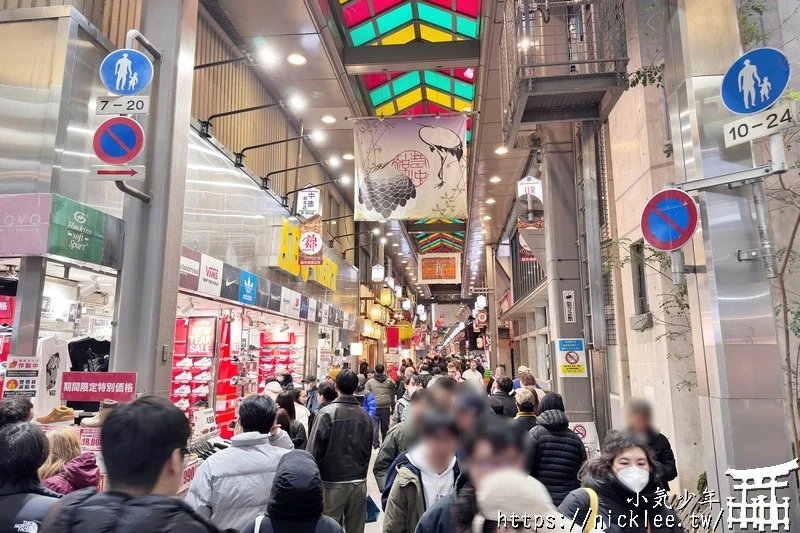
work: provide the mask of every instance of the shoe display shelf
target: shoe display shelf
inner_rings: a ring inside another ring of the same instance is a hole
[[[258,393],[261,394],[264,390],[266,379],[272,377],[276,377],[276,372],[279,367],[285,367],[292,376],[295,387],[301,387],[305,365],[304,347],[296,345],[282,344],[268,344],[266,337],[262,334],[258,370]]]
[[[175,328],[174,349],[171,373],[170,396],[171,402],[185,412],[191,421],[191,414],[194,410],[208,408],[215,379],[216,364],[215,341],[217,325],[215,317],[198,317],[196,318],[177,318]]]

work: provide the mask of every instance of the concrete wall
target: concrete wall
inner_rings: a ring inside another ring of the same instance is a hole
[[[632,328],[629,319],[637,313],[634,292],[634,267],[629,260],[629,245],[643,238],[640,225],[641,210],[648,198],[674,179],[673,162],[664,150],[670,142],[664,93],[658,86],[632,88],[623,95],[608,120],[608,147],[612,181],[610,203],[614,204],[613,222],[618,239],[621,260],[614,272],[617,292],[621,293],[616,302],[617,328],[623,329],[617,349],[608,352],[615,360],[609,365],[621,370],[609,377],[618,381],[611,388],[623,403],[631,396],[648,398],[654,406],[657,427],[670,439],[678,461],[679,477],[672,490],[695,487],[698,476],[703,472],[698,399],[689,382],[693,381],[694,366],[688,317],[667,308],[674,300],[669,296],[675,289],[669,277],[669,268],[664,273],[656,261],[646,261],[645,277],[654,326],[641,330]],[[631,73],[642,66],[663,63],[663,41],[660,33],[665,23],[652,8],[651,0],[626,2],[626,19],[630,60],[628,69]],[[618,427],[623,421],[614,412],[612,418]],[[629,383],[624,383],[626,368],[630,375]]]

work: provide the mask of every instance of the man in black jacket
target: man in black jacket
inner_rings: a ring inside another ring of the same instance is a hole
[[[538,425],[530,430],[531,441],[528,453],[528,468],[531,475],[545,485],[554,503],[557,507],[569,493],[580,486],[578,474],[587,457],[586,450],[580,437],[569,428],[569,421],[565,414],[565,409],[561,395],[554,393],[547,393],[539,405],[540,413],[536,421]]]
[[[371,456],[372,426],[369,416],[354,396],[358,383],[358,376],[352,370],[343,370],[336,377],[336,387],[339,396],[330,404],[319,410],[306,448],[314,457],[319,467],[323,483],[324,503],[324,514],[336,520],[349,533],[364,533],[367,489],[366,482],[368,468]]]
[[[190,434],[189,424],[184,413],[164,398],[146,396],[116,409],[109,415],[101,429],[101,445],[112,491],[97,493],[94,487],[75,492],[60,500],[48,515],[42,530],[51,533],[81,533],[90,531],[115,532],[140,531],[169,531],[173,533],[219,533],[219,529],[201,517],[182,501],[172,496],[178,492],[183,480],[184,455]]]
[[[652,423],[652,408],[646,400],[638,399],[632,399],[627,405],[627,414],[628,430],[627,434],[632,441],[638,445],[647,447],[655,454],[659,469],[660,484],[665,490],[669,490],[669,482],[677,478],[677,470],[675,457],[669,441],[666,436],[654,429]]]
[[[396,401],[396,387],[395,382],[384,373],[384,364],[377,364],[375,368],[375,376],[366,382],[365,390],[373,394],[376,401],[377,411],[376,415],[379,423],[381,438],[385,440],[389,427],[390,417]]]
[[[510,396],[513,389],[513,381],[508,377],[504,376],[497,379],[497,391],[491,396],[501,402],[503,406],[502,415],[510,418],[514,418],[518,411],[518,407],[513,397]]]

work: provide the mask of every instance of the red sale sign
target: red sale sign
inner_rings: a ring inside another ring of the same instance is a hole
[[[196,356],[212,356],[214,353],[214,349],[216,329],[216,318],[189,318],[187,338],[187,350],[186,355],[191,357]]]
[[[133,401],[136,395],[136,388],[137,374],[130,372],[64,372],[62,380],[61,401],[102,401],[106,399],[124,402]]]
[[[81,449],[84,451],[101,451],[100,440],[100,428],[80,428],[80,435]]]

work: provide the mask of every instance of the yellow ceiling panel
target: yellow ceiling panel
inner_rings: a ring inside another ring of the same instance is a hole
[[[451,95],[431,88],[427,86],[426,91],[428,100],[442,106],[444,106],[452,109],[452,102]]]
[[[384,45],[397,45],[410,43],[416,39],[416,36],[413,23],[392,34],[382,39],[381,42]]]
[[[453,39],[452,35],[446,32],[436,29],[425,24],[419,23],[421,40],[429,42],[451,42]]]
[[[400,110],[407,108],[421,101],[422,99],[422,91],[419,87],[397,98],[396,97],[397,109]]]
[[[390,116],[395,114],[397,110],[394,105],[394,101],[390,100],[390,101],[380,106],[375,109],[375,114],[378,116]]]

